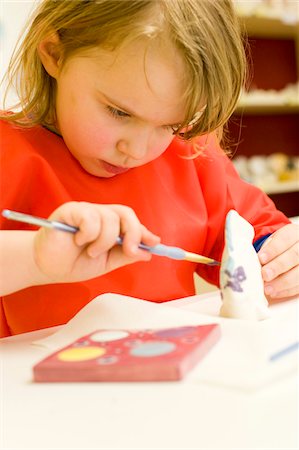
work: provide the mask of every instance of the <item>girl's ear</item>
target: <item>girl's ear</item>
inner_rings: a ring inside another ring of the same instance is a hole
[[[59,37],[57,33],[53,33],[41,41],[38,46],[38,54],[43,65],[48,74],[54,78],[57,79],[62,60],[62,50],[60,41]]]

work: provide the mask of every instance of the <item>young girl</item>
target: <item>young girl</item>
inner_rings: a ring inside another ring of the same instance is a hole
[[[259,251],[266,293],[275,298],[295,296],[298,292],[298,231],[260,190],[240,180],[231,163],[218,144],[221,129],[234,110],[244,78],[245,58],[237,21],[230,0],[75,0],[43,0],[36,11],[26,35],[10,66],[10,76],[17,81],[21,109],[9,110],[1,114],[1,207],[61,221],[80,228],[75,235],[55,230],[41,229],[1,218],[1,335],[5,336],[64,323],[94,297],[102,293],[111,292],[162,302],[194,294],[193,272],[217,285],[219,268],[154,256],[138,248],[140,241],[150,246],[161,242],[220,260],[224,242],[224,223],[227,212],[234,208],[254,226],[256,250],[271,233],[266,246]],[[123,236],[123,246],[115,245],[118,235]]]

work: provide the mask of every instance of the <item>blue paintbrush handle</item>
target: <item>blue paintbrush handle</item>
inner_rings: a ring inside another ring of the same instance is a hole
[[[179,260],[184,260],[185,256],[185,252],[183,249],[176,247],[167,246],[162,244],[158,244],[155,246],[149,246],[141,243],[137,246],[141,249],[142,249],[146,250],[153,254],[160,256],[168,257],[169,258]],[[122,245],[123,241],[122,237],[118,237],[117,240],[117,244]]]

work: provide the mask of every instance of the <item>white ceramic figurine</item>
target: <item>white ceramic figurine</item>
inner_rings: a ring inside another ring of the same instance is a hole
[[[230,210],[226,217],[225,232],[225,246],[221,262],[220,277],[220,284],[222,301],[222,305],[220,311],[220,315],[224,317],[253,320],[261,320],[269,317],[268,304],[264,294],[263,282],[261,272],[261,266],[256,252],[252,244],[254,235],[254,230],[252,225],[243,218],[234,210]]]

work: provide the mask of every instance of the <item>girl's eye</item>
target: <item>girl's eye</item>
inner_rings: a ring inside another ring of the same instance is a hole
[[[109,105],[106,105],[107,109],[112,116],[118,118],[130,117],[129,114],[123,111],[113,107]]]

